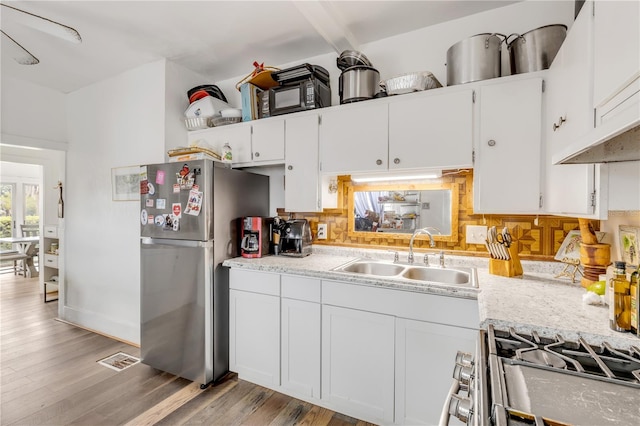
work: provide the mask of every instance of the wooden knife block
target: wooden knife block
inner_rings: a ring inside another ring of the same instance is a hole
[[[508,260],[502,260],[498,259],[490,258],[489,265],[489,271],[491,274],[509,277],[511,277],[523,275],[523,271],[517,250],[513,244],[508,248],[511,258]]]

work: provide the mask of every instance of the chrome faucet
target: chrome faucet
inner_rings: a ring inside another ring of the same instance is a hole
[[[429,236],[430,245],[431,249],[435,247],[435,242],[431,233],[432,232],[429,232],[428,228],[423,228],[421,229],[417,229],[412,235],[409,246],[408,263],[413,263],[414,259],[413,248],[413,243],[416,236],[421,234],[425,234]]]

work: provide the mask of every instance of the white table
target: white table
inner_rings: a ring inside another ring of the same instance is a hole
[[[0,243],[7,243],[16,244],[20,253],[26,253],[28,248],[32,245],[36,245],[39,244],[40,238],[39,236],[32,236],[28,237],[4,237],[0,238]],[[28,257],[25,261],[25,265],[27,277],[38,277],[38,272],[33,261],[33,257]]]

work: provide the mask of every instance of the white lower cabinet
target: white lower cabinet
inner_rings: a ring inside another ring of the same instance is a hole
[[[320,399],[321,332],[320,280],[312,278],[282,275],[281,321],[281,384],[283,389],[289,391],[293,394],[312,399]]]
[[[478,331],[471,329],[401,318],[396,318],[395,386],[395,420],[396,424],[415,425],[437,425],[443,405],[452,382],[453,362],[458,351],[474,352]]]
[[[229,309],[230,318],[229,353],[229,371],[237,372],[240,378],[268,387],[272,387],[280,385],[280,316],[279,275],[248,271],[230,270]],[[255,291],[263,291],[262,294]]]
[[[240,378],[353,417],[377,424],[396,425],[436,424],[452,381],[451,376],[457,350],[473,352],[477,336],[478,308],[476,300],[458,298],[286,274],[278,274],[233,268],[230,272],[230,370],[238,373]]]
[[[388,424],[394,422],[394,316],[324,305],[322,309],[322,398],[337,410],[358,418],[380,424]]]

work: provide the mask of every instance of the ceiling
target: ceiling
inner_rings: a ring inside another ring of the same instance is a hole
[[[166,58],[216,81],[243,75],[250,71],[254,60],[271,65],[289,63],[301,59],[348,49],[358,50],[362,44],[514,3],[520,0],[376,1],[87,1],[5,1],[0,2],[76,29],[82,37],[82,43],[74,44],[19,22],[21,13],[6,7],[0,7],[0,28],[41,61],[35,65],[19,65],[9,55],[11,42],[2,36],[2,74],[67,93],[149,62]]]

